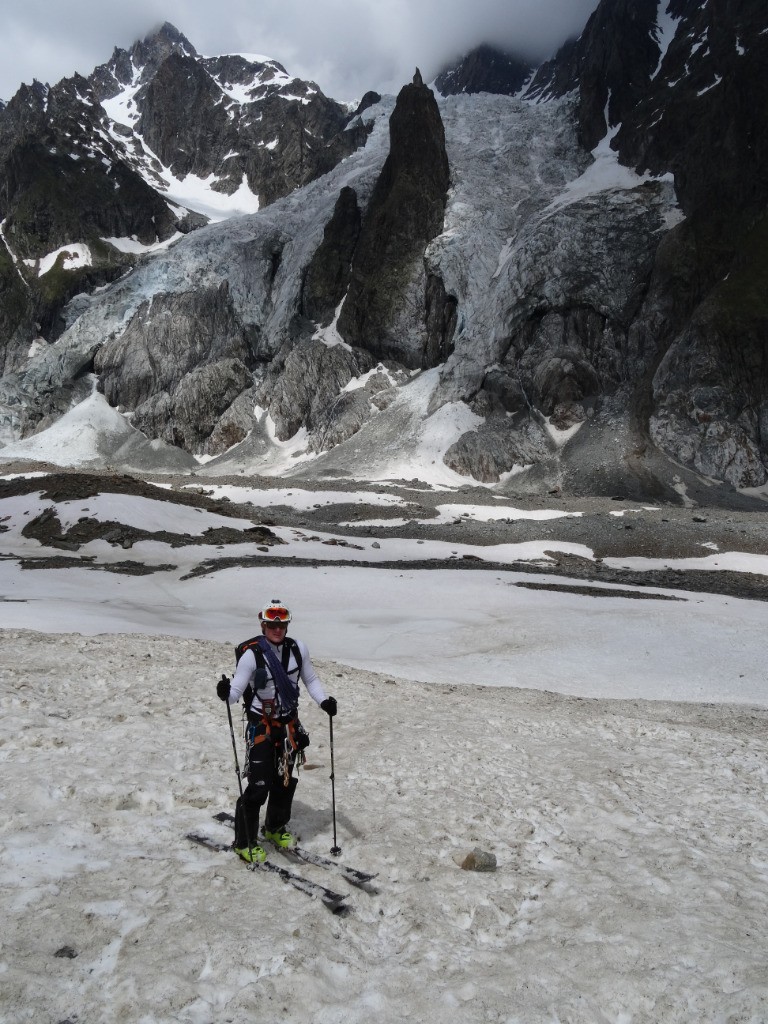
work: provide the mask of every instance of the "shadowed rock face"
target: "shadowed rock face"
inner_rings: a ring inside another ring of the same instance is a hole
[[[659,59],[659,48],[654,36],[658,9],[658,0],[601,0],[590,17],[579,39],[570,41],[561,48],[554,59],[543,64],[536,72],[526,92],[527,98],[546,99],[576,92],[578,96],[578,119],[580,140],[587,150],[592,150],[605,134],[607,127],[622,124],[645,94],[648,83]]]
[[[0,221],[4,222],[2,253],[14,267],[8,287],[0,289],[0,363],[6,373],[22,365],[24,348],[38,334],[51,343],[62,333],[61,310],[74,295],[91,291],[117,278],[135,259],[104,243],[103,238],[133,238],[147,245],[171,236],[181,224],[166,202],[131,166],[117,159],[113,143],[100,134],[99,108],[88,81],[78,75],[50,88],[37,83],[21,88],[0,115]],[[55,251],[79,243],[88,244],[92,263],[70,270],[64,268],[64,257],[40,278],[37,261]],[[99,155],[95,157],[91,144],[94,135],[99,137]]]
[[[177,177],[182,178],[191,172],[205,178],[213,166],[218,166],[227,152],[234,151],[237,146],[237,130],[222,110],[219,117],[211,116],[211,112],[222,100],[222,91],[196,58],[173,51],[161,64],[156,73],[142,90],[140,99],[141,117],[137,125],[138,132],[164,165],[172,168]]]
[[[765,483],[768,463],[768,346],[766,328],[768,317],[768,123],[763,115],[768,103],[768,27],[765,5],[757,0],[675,0],[658,6],[654,1],[602,0],[579,38],[538,71],[527,94],[544,99],[578,90],[579,135],[585,147],[592,149],[610,127],[621,126],[612,144],[623,164],[658,175],[673,174],[677,198],[687,220],[660,246],[642,310],[635,320],[629,336],[644,337],[645,379],[632,400],[636,427],[665,452],[699,472],[743,487]],[[666,19],[664,49],[660,27]]]
[[[738,487],[759,486],[766,482],[768,461],[768,243],[768,223],[764,216],[743,238],[726,277],[712,287],[674,337],[653,378],[653,408],[649,423],[654,443],[682,463],[691,466],[704,475],[727,481]],[[693,223],[688,234],[696,238]]]
[[[423,260],[426,246],[442,229],[449,179],[444,130],[434,95],[428,87],[415,82],[401,89],[390,122],[390,151],[376,185],[363,221],[352,264],[349,289],[339,320],[339,331],[349,344],[366,349],[377,358],[393,358],[412,368],[423,366],[425,346],[423,339],[413,342],[404,326],[409,317],[408,303],[415,293],[423,319],[425,286]]]
[[[750,226],[768,202],[768,125],[763,114],[768,102],[768,41],[766,7],[757,0],[711,0],[707,5],[689,0],[672,0],[668,8],[676,20],[676,31],[655,77],[648,85],[615,140],[623,162],[658,173],[673,172],[682,209],[700,225],[712,225],[711,246],[722,233],[728,242]]]
[[[747,228],[764,208],[768,195],[768,126],[762,114],[768,101],[766,10],[760,0],[672,0],[668,5],[652,0],[601,0],[578,40],[567,43],[553,60],[539,67],[525,95],[538,99],[578,92],[579,136],[585,148],[591,151],[610,127],[621,126],[613,145],[624,164],[659,174],[674,173],[677,196],[686,215],[714,226],[710,246],[723,231],[728,239]],[[662,55],[657,19],[662,16],[670,18],[668,47]]]
[[[714,0],[707,4],[685,0],[671,0],[669,12],[676,20],[676,30],[657,73],[617,135],[616,144],[623,162],[656,173],[672,172],[695,256],[694,309],[674,339],[653,381],[655,404],[650,423],[653,439],[663,450],[702,473],[744,487],[764,484],[768,462],[768,199],[768,123],[763,113],[768,106],[768,43],[766,7],[755,0]]]
[[[331,219],[325,227],[323,241],[316,251],[306,271],[302,290],[301,312],[310,319],[324,325],[329,324],[348,287],[352,262],[360,232],[361,216],[356,194],[352,188],[345,186],[341,190]]]
[[[601,3],[589,20],[582,37],[583,55],[579,70],[579,100],[580,138],[586,150],[592,150],[606,134],[606,109],[609,126],[621,124],[645,93],[649,79],[658,62],[659,49],[653,37],[658,7],[657,0],[615,0],[610,4]]]
[[[31,344],[35,336],[32,298],[24,285],[7,251],[0,246],[0,293],[4,297],[0,309],[0,331],[7,340],[5,347],[0,349],[0,376],[10,373],[25,362]]]
[[[6,221],[6,237],[13,240],[14,253],[21,258],[36,259],[63,245],[97,237],[133,234],[146,243],[169,235],[178,221],[161,197],[127,165],[118,161],[112,144],[100,138],[103,160],[95,159],[90,151],[91,135],[98,134],[100,124],[95,97],[88,80],[76,75],[49,89],[39,83],[22,87],[9,103],[0,120],[0,214]]]

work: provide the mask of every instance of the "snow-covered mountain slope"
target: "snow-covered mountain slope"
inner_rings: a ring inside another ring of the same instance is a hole
[[[132,412],[132,423],[171,443],[185,431],[174,389],[183,389],[198,359],[207,364],[214,383],[203,392],[199,386],[189,416],[199,425],[202,407],[210,406],[211,437],[188,446],[199,454],[216,455],[224,439],[247,438],[206,471],[224,471],[235,466],[252,472],[325,471],[457,480],[457,471],[493,481],[553,452],[559,431],[531,418],[515,442],[510,434],[519,424],[514,414],[533,382],[505,365],[510,333],[545,304],[599,309],[602,320],[624,321],[636,297],[637,281],[650,260],[657,235],[679,216],[670,184],[646,181],[619,167],[609,149],[591,158],[577,146],[569,99],[531,106],[508,96],[449,97],[439,102],[452,177],[443,230],[428,247],[425,266],[453,298],[461,312],[446,365],[409,384],[413,372],[382,365],[379,373],[363,350],[330,339],[328,330],[297,323],[304,277],[341,188],[353,188],[359,204],[365,207],[387,153],[387,121],[393,102],[381,102],[363,115],[373,127],[368,143],[329,174],[251,217],[198,230],[108,290],[71,310],[75,321],[55,346],[39,354],[16,377],[3,380],[6,439],[23,430],[25,416],[34,416],[40,379],[55,380],[65,359],[83,366],[96,353],[96,368],[110,402]],[[223,309],[231,322],[223,339],[208,335],[198,356],[190,349],[187,330],[167,339],[169,317],[194,318],[197,334],[220,320]],[[235,358],[243,368],[237,410],[220,390],[215,370]],[[491,454],[484,471],[472,450],[445,466],[443,456],[466,433]],[[331,374],[327,398],[336,412],[333,450],[323,454],[330,423],[312,405]],[[402,322],[415,347],[422,333],[422,313],[416,305]],[[501,399],[472,408],[466,403],[487,383]],[[172,404],[155,408],[158,390],[171,395]],[[281,444],[294,434],[289,461]],[[319,383],[314,389],[304,387],[311,374]],[[256,382],[249,399],[249,369]],[[343,418],[354,417],[352,431]]]
[[[305,166],[303,180],[311,176],[312,150],[323,147],[344,125],[347,110],[324,98],[316,85],[291,77],[279,63],[261,55],[241,54],[201,57],[187,39],[167,24],[157,34],[129,52],[117,50],[110,61],[96,70],[90,80],[105,115],[104,128],[126,160],[148,183],[174,203],[214,220],[257,211],[260,201],[267,203],[302,181],[302,177],[277,183],[277,175],[267,172],[271,164],[277,173],[286,172],[287,149],[298,145]],[[293,122],[302,126],[302,138],[294,142],[290,136]]]
[[[128,420],[109,405],[101,394],[95,391],[91,395],[79,402],[44,431],[6,446],[4,452],[6,458],[23,461],[42,462],[80,468],[114,465],[140,465],[147,469],[156,466],[161,469],[176,467],[180,472],[197,466],[194,460],[185,453],[158,440],[150,441],[142,433],[131,426]]]
[[[81,295],[66,311],[72,323],[55,345],[42,348],[17,375],[6,376],[0,386],[7,391],[6,439],[25,432],[24,419],[42,397],[42,379],[65,386],[92,361],[105,339],[114,338],[113,348],[134,334],[145,352],[153,349],[152,323],[162,330],[175,303],[199,300],[198,330],[205,330],[206,317],[210,321],[210,296],[218,296],[232,316],[243,344],[239,350],[234,348],[232,324],[223,333],[222,344],[230,347],[222,355],[238,354],[252,363],[254,358],[264,364],[275,355],[289,330],[302,270],[322,236],[323,227],[332,210],[337,188],[353,183],[362,197],[370,191],[386,152],[386,109],[380,112],[379,129],[368,145],[323,179],[263,209],[255,218],[237,218],[193,232],[173,247],[140,264],[132,273],[111,288],[90,296]],[[166,352],[167,373],[179,383],[194,365],[179,365],[176,351]],[[125,360],[119,359],[115,386],[129,387],[130,377]],[[180,352],[189,349],[189,335],[174,337]],[[49,412],[56,413],[56,390],[49,392]],[[141,351],[136,356],[137,373],[147,367]],[[109,367],[110,346],[100,356]],[[210,345],[203,344],[204,358],[211,358]],[[65,409],[70,397],[58,395]],[[274,256],[278,255],[281,266],[276,269]],[[251,383],[244,377],[241,390]]]

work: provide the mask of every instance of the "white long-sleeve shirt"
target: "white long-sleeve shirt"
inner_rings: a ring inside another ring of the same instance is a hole
[[[307,647],[302,641],[293,639],[301,654],[301,671],[291,649],[287,670],[288,675],[295,681],[300,678],[311,697],[320,705],[327,697],[323,685],[314,668]],[[241,657],[232,680],[229,695],[229,704],[234,703],[239,700],[248,685],[252,683],[257,666],[254,650],[249,647]],[[267,684],[256,692],[250,706],[250,710],[257,715],[261,714],[263,700],[277,700],[276,688],[268,664],[265,659],[265,669],[267,673]],[[269,644],[282,664],[283,643]]]

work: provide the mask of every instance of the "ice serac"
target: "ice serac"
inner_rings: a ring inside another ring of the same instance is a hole
[[[349,288],[338,320],[338,331],[349,344],[363,348],[379,359],[393,359],[413,369],[428,366],[434,355],[424,337],[427,286],[424,253],[431,240],[442,230],[449,180],[449,170],[442,119],[433,92],[423,84],[418,70],[412,82],[401,89],[390,122],[390,150],[363,219],[351,267]],[[431,349],[448,349],[451,338],[443,337]],[[435,319],[439,325],[451,323],[440,316]]]

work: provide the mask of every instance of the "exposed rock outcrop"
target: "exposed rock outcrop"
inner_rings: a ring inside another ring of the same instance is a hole
[[[163,296],[141,306],[121,336],[100,348],[94,362],[94,370],[99,375],[101,388],[110,403],[131,414],[132,424],[150,437],[158,438],[190,451],[198,451],[209,438],[221,417],[241,393],[251,387],[254,356],[249,336],[234,310],[227,286],[223,285],[213,291],[203,290],[178,296]]]
[[[376,363],[372,356],[363,350],[353,350],[343,344],[330,347],[319,341],[308,339],[300,342],[288,353],[278,375],[273,370],[257,393],[257,400],[268,409],[277,426],[277,438],[283,441],[293,436],[303,425],[310,431],[320,431],[316,446],[320,450],[324,446],[323,433],[341,412],[337,407],[344,397],[344,388],[353,379],[369,371]]]
[[[768,251],[768,230],[763,219],[747,237],[742,257],[736,261],[732,273],[714,288],[672,342],[653,379],[654,410],[649,424],[654,442],[684,464],[695,467],[701,473],[740,487],[762,486],[768,478],[768,292],[765,288],[765,258]]]
[[[623,162],[642,172],[674,175],[676,194],[688,221],[675,238],[676,257],[658,260],[643,308],[634,320],[629,339],[642,339],[644,367],[633,368],[644,382],[632,400],[637,430],[684,465],[740,487],[764,482],[768,456],[763,411],[767,386],[765,337],[767,278],[765,217],[768,206],[768,130],[760,113],[768,99],[766,11],[759,2],[724,3],[675,0],[665,9],[654,2],[627,3],[622,0],[602,0],[580,37],[537,73],[527,94],[532,97],[560,96],[578,87],[580,137],[591,149],[611,126],[621,126],[612,144]]]
[[[96,241],[101,237],[134,237],[148,243],[170,236],[178,222],[161,197],[131,168],[120,160],[114,146],[101,136],[100,110],[88,81],[78,75],[51,88],[36,82],[30,87],[22,86],[0,118],[0,216],[6,221],[4,232],[18,258],[35,260],[60,246],[80,241]]]
[[[471,477],[484,483],[496,483],[506,474],[543,462],[552,454],[554,447],[543,429],[536,421],[525,416],[512,420],[487,408],[488,417],[481,428],[466,433],[447,450],[444,459],[446,465],[462,476]]]
[[[0,330],[7,341],[5,346],[0,348],[0,376],[12,372],[25,362],[32,343],[37,333],[33,318],[34,310],[34,302],[29,289],[15,265],[10,253],[0,240],[0,294],[4,298],[0,304]]]

